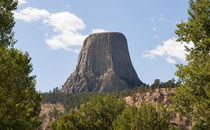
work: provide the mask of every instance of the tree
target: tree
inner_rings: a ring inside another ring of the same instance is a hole
[[[117,115],[121,114],[126,105],[124,100],[122,99],[117,99],[116,97],[107,95],[109,96],[104,97],[100,97],[92,98],[90,102],[90,103],[85,104],[81,109],[82,113],[83,111],[87,117],[89,122],[89,127],[90,125],[91,129],[111,130],[113,129],[112,122],[116,119]]]
[[[1,0],[0,3],[0,129],[34,129],[39,127],[41,123],[41,119],[39,118],[41,97],[40,93],[35,91],[35,76],[30,76],[31,70],[32,72],[31,58],[29,58],[28,53],[23,53],[18,50],[13,48],[14,43],[16,42],[14,39],[14,33],[12,30],[15,24],[12,11],[16,9],[17,4],[17,0]]]
[[[54,130],[87,130],[89,129],[87,123],[87,117],[81,113],[79,112],[76,113],[75,111],[71,110],[69,114],[64,114],[61,118],[61,119],[56,122],[57,121],[53,121],[51,124],[51,129]]]
[[[138,109],[134,106],[130,106],[125,109],[117,118],[114,122],[114,129],[119,130],[167,130],[171,127],[169,122],[170,120],[170,116],[169,114],[164,107],[160,104],[157,107],[157,108],[152,105],[153,104],[148,104],[144,102],[143,102]]]
[[[159,88],[160,84],[160,79],[155,79],[154,83],[151,85],[152,90],[156,89],[154,88]]]
[[[31,58],[29,58],[27,53],[25,54],[16,49],[0,48],[0,125],[0,129],[31,129],[39,127],[40,123],[39,113],[41,108],[40,105],[41,99],[41,95],[35,91],[35,79],[34,81],[35,76],[31,76],[29,75],[32,70],[32,66],[30,63]]]
[[[17,1],[11,0],[1,0],[0,3],[0,47],[14,45],[15,41],[13,35],[14,37],[14,32],[12,30],[14,26],[15,23],[12,11],[16,9],[17,7]]]
[[[136,129],[136,124],[134,124],[134,122],[136,118],[137,112],[138,110],[136,106],[129,106],[121,113],[123,114],[118,115],[116,119],[113,123],[114,129],[119,130],[132,130]]]
[[[181,86],[175,89],[175,95],[172,99],[174,103],[173,107],[175,111],[180,113],[181,116],[193,120],[194,124],[194,128],[203,129],[210,129],[210,112],[209,114],[210,108],[210,36],[210,9],[209,11],[210,4],[210,0],[189,0],[190,8],[188,12],[189,16],[188,21],[179,23],[177,26],[178,28],[175,33],[178,35],[178,41],[190,43],[190,42],[194,44],[193,48],[186,47],[186,51],[190,53],[186,57],[187,65],[182,65],[184,64],[177,65],[178,69],[176,74],[181,82]]]
[[[62,116],[60,120],[51,124],[51,128],[55,130],[66,129],[75,129],[84,130],[82,129],[91,130],[113,130],[113,122],[119,114],[121,114],[124,109],[126,105],[124,100],[120,99],[116,99],[114,96],[98,97],[100,96],[96,97],[92,97],[91,101],[86,104],[82,105],[80,111],[78,112],[71,111],[69,114]]]

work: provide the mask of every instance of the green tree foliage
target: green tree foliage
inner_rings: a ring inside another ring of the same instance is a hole
[[[142,103],[140,107],[138,108],[134,106],[130,106],[126,105],[125,101],[121,99],[117,99],[116,97],[112,96],[107,96],[103,97],[96,97],[91,99],[91,101],[86,104],[82,106],[79,112],[74,112],[73,110],[68,114],[63,115],[60,120],[52,122],[50,127],[54,130],[65,130],[69,129],[76,130],[84,130],[82,129],[89,130],[114,130],[112,129],[121,130],[140,130],[138,129],[147,130],[160,130],[168,129],[171,127],[169,122],[170,118],[170,115],[166,110],[161,104],[156,107],[155,107],[150,104]]]
[[[138,110],[136,106],[129,106],[121,113],[123,114],[118,115],[116,119],[113,123],[114,128],[117,130],[134,130],[138,128],[135,126],[135,122],[134,121],[136,120],[137,112]]]
[[[175,84],[175,79],[171,78],[173,79],[166,81],[168,82],[161,82],[160,79],[155,79],[154,83],[149,87],[153,90],[157,88],[174,88],[176,87],[181,83],[177,82]]]
[[[31,60],[26,52],[25,54],[18,50],[13,48],[15,42],[14,37],[14,33],[12,30],[15,24],[12,11],[16,9],[17,4],[17,0],[1,0],[0,3],[0,129],[22,129],[20,130],[29,129],[34,129],[39,127],[41,123],[39,116],[40,110],[41,94],[35,91],[35,76],[29,76],[32,70],[32,66],[30,63]]]
[[[81,112],[77,112],[77,114],[75,111],[71,110],[69,114],[64,114],[61,118],[61,119],[56,122],[55,121],[51,123],[51,129],[54,130],[86,130],[90,129],[87,122],[87,117],[83,114]]]
[[[69,112],[69,110],[76,108],[80,108],[81,103],[82,104],[84,104],[89,101],[90,101],[91,97],[101,96],[112,95],[117,97],[118,98],[122,98],[128,96],[130,96],[136,93],[142,93],[147,92],[153,90],[157,88],[174,88],[178,86],[179,84],[179,82],[175,82],[174,78],[166,82],[160,82],[159,78],[158,80],[157,78],[151,86],[150,86],[142,84],[142,85],[134,89],[126,89],[122,91],[107,93],[99,92],[101,93],[94,92],[82,93],[78,93],[68,94],[60,93],[57,87],[52,90],[54,91],[47,93],[43,93],[43,96],[42,103],[51,103],[55,104],[56,103],[60,103],[64,105],[66,113],[67,112]],[[159,81],[157,85],[156,81]]]
[[[80,111],[76,113],[73,111],[72,111],[68,114],[64,115],[60,120],[56,122],[52,122],[51,127],[51,128],[55,130],[66,129],[75,129],[84,130],[82,129],[91,130],[99,130],[97,129],[104,130],[112,130],[113,128],[112,122],[114,121],[119,114],[121,114],[126,105],[124,100],[120,99],[117,99],[113,96],[108,96],[104,97],[95,97],[91,98],[91,101],[81,107]]]
[[[81,109],[82,113],[83,111],[87,117],[89,122],[89,127],[90,125],[91,129],[111,130],[113,129],[112,122],[116,119],[117,115],[121,114],[123,110],[124,109],[126,104],[124,100],[122,99],[117,99],[113,96],[107,96],[105,97],[100,97],[92,98],[90,102],[90,103],[85,104]]]
[[[35,91],[35,83],[34,76],[29,75],[32,70],[32,66],[30,63],[31,58],[29,58],[27,53],[25,54],[15,49],[0,48],[0,129],[28,129],[37,128],[40,124],[39,111],[40,113],[40,105],[41,99],[40,94]]]
[[[16,9],[17,7],[17,1],[11,0],[1,0],[0,3],[0,47],[13,45],[15,42],[14,37],[13,39],[14,33],[12,30],[13,28],[15,23],[12,11]]]
[[[84,104],[89,101],[90,101],[90,98],[93,97],[101,95],[99,96],[105,96],[105,93],[95,93],[97,92],[82,93],[66,94],[55,91],[52,93],[43,93],[43,96],[42,103],[50,103],[54,104],[59,103],[63,104],[65,108],[65,111],[68,112],[72,109],[76,108],[80,108],[81,103],[82,104]],[[54,88],[53,90],[55,90]]]
[[[195,122],[194,128],[205,129],[210,129],[210,70],[210,29],[210,9],[209,11],[210,4],[209,0],[189,0],[190,8],[188,12],[189,16],[188,21],[179,23],[177,26],[176,34],[180,37],[178,37],[178,41],[190,43],[188,42],[192,42],[195,46],[192,48],[185,48],[189,53],[186,58],[186,61],[189,63],[186,65],[182,65],[184,64],[177,65],[179,70],[176,73],[177,77],[178,75],[181,82],[181,86],[175,89],[175,95],[173,98],[174,105],[173,107],[175,111],[180,113],[182,117],[186,117],[193,120],[194,124]]]
[[[164,107],[160,104],[157,107],[157,108],[152,105],[153,104],[148,104],[144,102],[139,106],[141,107],[137,108],[134,106],[130,106],[125,109],[117,118],[114,122],[114,128],[117,130],[167,130],[171,127],[169,122],[170,118],[170,116],[169,114]]]

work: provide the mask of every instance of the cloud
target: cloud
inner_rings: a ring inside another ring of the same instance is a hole
[[[79,30],[83,30],[85,27],[85,25],[82,20],[73,14],[69,12],[58,12],[60,13],[51,14],[48,18],[43,21],[44,23],[49,25],[53,27],[53,31],[59,33],[56,35],[51,37],[47,37],[46,42],[52,49],[57,49],[62,48],[66,50],[72,51],[73,50],[68,47],[71,46],[78,46],[82,45],[83,42],[87,36],[88,35],[84,35],[78,32]]]
[[[26,8],[18,12],[14,12],[14,16],[16,20],[21,20],[28,23],[34,22],[40,20],[45,24],[52,27],[54,34],[54,35],[49,36],[47,33],[45,34],[46,42],[50,48],[55,50],[59,49],[63,49],[77,53],[80,51],[76,49],[72,49],[71,46],[80,46],[84,43],[83,42],[88,35],[84,35],[78,31],[83,30],[85,29],[85,25],[83,21],[78,17],[74,14],[70,12],[66,12],[50,13],[46,10],[44,9],[40,9],[29,7]],[[104,32],[108,32],[106,30],[102,29],[94,29],[93,28],[92,33]]]
[[[60,34],[56,35],[46,39],[46,43],[51,47],[49,48],[56,49],[54,50],[62,48],[69,51],[71,51],[73,50],[68,47],[73,46],[81,46],[83,42],[87,36],[88,35],[82,35],[81,33],[77,32],[73,32],[70,30],[62,30],[61,29]]]
[[[18,12],[14,12],[14,15],[15,19],[21,20],[29,23],[35,21],[39,20],[43,18],[48,18],[46,17],[50,16],[50,14],[47,10],[34,8],[30,7],[28,7]]]
[[[184,47],[185,45],[191,48],[193,47],[193,44],[191,43],[187,44],[185,43],[181,43],[176,41],[176,38],[173,37],[173,38],[166,40],[168,41],[163,41],[163,44],[162,45],[158,45],[155,49],[151,50],[147,50],[143,53],[143,57],[145,58],[149,58],[152,59],[156,57],[157,56],[166,56],[166,61],[169,63],[176,63],[176,61],[177,59],[183,61],[185,61],[185,59],[187,52],[185,51],[185,47]]]
[[[169,63],[175,64],[177,62],[169,56],[169,57],[166,58],[166,61]]]
[[[105,32],[109,32],[109,31],[102,29],[92,29],[92,33],[98,33]]]
[[[27,0],[18,0],[18,4],[20,5],[28,3],[25,1]]]
[[[14,12],[15,19],[20,20],[21,20],[28,23],[40,20],[42,20],[43,23],[52,27],[54,32],[55,32],[55,35],[49,36],[46,33],[46,42],[49,46],[52,49],[56,50],[61,48],[66,50],[78,53],[79,50],[71,49],[70,46],[81,46],[84,40],[87,36],[88,35],[84,35],[78,31],[81,30],[85,29],[85,25],[81,19],[75,15],[69,12],[60,12],[52,14],[47,11],[48,10],[34,8],[30,7],[28,7],[24,9],[19,11],[20,12]]]
[[[58,12],[60,13],[53,14],[48,17],[48,19],[44,20],[44,23],[47,23],[54,27],[55,27],[55,31],[70,30],[75,32],[75,31],[84,29],[85,27],[85,25],[82,20],[73,14],[69,12]]]

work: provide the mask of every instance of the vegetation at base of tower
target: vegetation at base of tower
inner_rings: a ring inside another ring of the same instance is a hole
[[[99,97],[91,98],[90,102],[83,105],[82,105],[81,109],[80,109],[82,113],[84,113],[87,118],[89,124],[88,124],[91,129],[104,129],[109,130],[113,129],[112,122],[116,119],[117,115],[121,114],[124,109],[126,105],[125,101],[122,99],[118,99],[113,96],[108,96],[110,95],[103,97]]]
[[[32,66],[30,62],[32,60],[30,59],[28,53],[24,53],[12,47],[16,42],[14,39],[14,32],[12,31],[15,24],[12,11],[16,9],[17,5],[17,1],[13,0],[4,0],[0,2],[0,129],[22,129],[20,130],[40,128],[41,121],[39,115],[41,108],[40,104],[41,100],[41,94],[35,91],[35,76],[31,76],[30,74],[32,71]]]
[[[71,113],[65,114],[57,121],[52,122],[51,125],[52,130],[57,130],[61,129],[65,130],[69,129],[76,130],[80,130],[85,129],[89,130],[96,129],[106,130],[110,130],[117,129],[115,130],[140,129],[168,129],[171,127],[169,121],[169,114],[164,107],[161,106],[161,105],[156,108],[150,104],[142,103],[140,107],[138,109],[134,106],[130,106],[126,105],[125,101],[121,99],[118,99],[114,96],[107,95],[109,96],[91,98],[90,102],[84,104],[78,112],[73,111],[69,112]]]
[[[177,24],[178,29],[175,31],[178,36],[178,41],[190,43],[190,41],[195,46],[192,48],[187,48],[186,46],[186,51],[190,53],[186,57],[187,65],[182,65],[184,64],[177,65],[178,69],[179,69],[176,74],[181,82],[181,86],[175,89],[175,95],[172,100],[174,104],[173,107],[176,112],[180,113],[181,117],[185,117],[192,120],[194,123],[194,129],[210,129],[210,9],[209,11],[210,4],[209,0],[189,0],[190,8],[188,12],[189,16],[188,21]]]
[[[163,106],[162,104],[158,104],[156,108],[152,104],[144,102],[142,103],[138,109],[136,106],[129,106],[121,113],[123,114],[118,115],[117,119],[113,122],[114,128],[117,130],[141,130],[139,129],[146,130],[146,129],[153,130],[167,130],[172,127],[170,124],[170,115]]]
[[[81,113],[80,112],[76,112],[72,110],[71,111],[71,112],[67,114],[65,114],[56,122],[57,121],[53,121],[51,124],[51,129],[54,130],[70,130],[68,129],[73,130],[88,130],[87,118]]]
[[[84,93],[63,94],[58,91],[58,87],[54,88],[53,91],[48,92],[50,93],[43,93],[43,98],[42,103],[50,103],[54,104],[59,103],[63,104],[65,108],[65,111],[68,112],[72,109],[78,108],[79,109],[81,104],[83,104],[89,101],[90,101],[91,97],[101,96],[105,96],[108,94],[115,96],[118,98],[122,98],[127,96],[131,96],[136,93],[142,93],[150,91],[152,91],[157,88],[174,88],[178,86],[179,84],[179,82],[175,82],[174,78],[166,82],[162,82],[158,79],[156,79],[152,85],[141,85],[140,87],[136,87],[136,88],[132,90],[128,89],[121,91],[117,92],[105,93],[92,92]]]

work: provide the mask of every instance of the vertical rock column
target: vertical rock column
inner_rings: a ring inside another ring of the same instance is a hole
[[[130,89],[141,85],[143,83],[139,79],[131,62],[128,49],[126,37],[122,33],[112,32],[107,32],[105,33],[96,33],[89,36],[84,40],[83,46],[80,53],[75,71],[72,73],[65,83],[60,91],[65,93],[88,92],[93,91],[102,92],[106,92],[119,91],[127,88]]]

